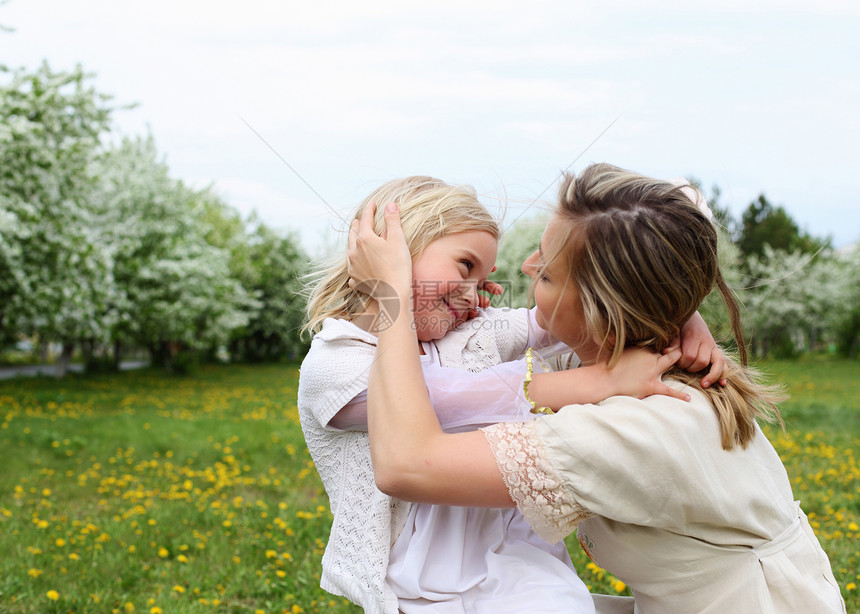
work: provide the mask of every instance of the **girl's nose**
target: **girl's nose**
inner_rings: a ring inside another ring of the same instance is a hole
[[[478,284],[470,284],[464,293],[464,297],[470,307],[474,307],[478,305],[479,296],[478,291]]]

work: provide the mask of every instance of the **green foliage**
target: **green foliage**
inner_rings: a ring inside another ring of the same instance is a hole
[[[808,254],[816,252],[827,246],[827,242],[815,238],[800,230],[796,223],[782,206],[773,206],[762,193],[757,200],[753,201],[743,213],[739,227],[738,245],[745,257],[764,255],[765,246],[769,245],[772,249],[788,252],[798,251]]]
[[[244,265],[237,273],[239,279],[261,305],[244,328],[238,331],[230,345],[231,353],[235,359],[251,362],[296,359],[307,351],[307,344],[300,336],[299,332],[305,316],[305,301],[302,291],[301,277],[308,269],[308,258],[300,247],[296,236],[277,232],[263,224],[257,224],[243,247]]]
[[[548,220],[548,215],[539,214],[533,217],[518,219],[506,230],[501,240],[496,265],[498,270],[489,278],[504,286],[505,293],[500,297],[493,299],[493,304],[515,307],[523,307],[529,305],[529,296],[530,278],[521,272],[521,266],[525,259],[537,249],[544,229]]]
[[[716,287],[704,300],[699,310],[700,313],[708,324],[712,334],[717,341],[726,344],[730,347],[734,347],[734,343],[729,315],[724,300]],[[738,248],[731,240],[728,231],[723,227],[718,227],[718,251],[720,265],[724,279],[730,288],[739,288],[744,277],[739,269],[740,253]]]
[[[832,302],[833,309],[830,313],[834,323],[833,328],[835,332],[835,343],[843,355],[852,358],[856,358],[860,349],[860,246],[856,245],[850,248],[837,253],[834,257],[834,280],[832,286],[836,298]]]

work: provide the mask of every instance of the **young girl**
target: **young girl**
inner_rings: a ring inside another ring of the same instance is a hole
[[[526,423],[499,424],[469,433],[443,434],[429,404],[415,354],[416,341],[410,318],[410,259],[405,253],[394,204],[386,213],[387,237],[379,238],[369,224],[370,208],[351,232],[350,273],[358,282],[370,278],[385,281],[399,298],[400,316],[380,334],[368,392],[370,438],[377,483],[384,492],[406,499],[457,505],[517,506],[537,532],[553,543],[579,526],[578,538],[597,564],[615,574],[633,590],[636,611],[644,614],[674,612],[844,613],[845,608],[828,561],[797,502],[778,455],[757,426],[756,418],[778,417],[775,391],[756,382],[748,368],[729,362],[726,387],[703,389],[692,375],[674,369],[667,378],[671,386],[694,397],[689,404],[658,394],[641,400],[617,395],[597,405],[573,405]],[[680,187],[605,165],[595,165],[561,183],[559,206],[543,234],[539,248],[522,266],[535,279],[536,320],[576,351],[584,364],[612,367],[628,346],[662,351],[715,285],[726,300],[739,348],[744,348],[737,307],[719,271],[716,230]]]
[[[350,287],[346,259],[342,253],[323,272],[310,294],[307,329],[317,332],[301,368],[298,405],[306,441],[330,499],[333,523],[323,560],[322,588],[348,598],[370,612],[524,612],[593,612],[591,599],[575,572],[563,542],[552,546],[533,533],[518,511],[409,504],[386,496],[375,487],[366,432],[366,389],[379,331],[398,317],[396,313],[366,305],[366,297]],[[436,411],[445,430],[464,430],[501,421],[526,420],[532,407],[521,397],[524,363],[489,368],[520,357],[528,347],[549,347],[550,337],[534,323],[534,311],[484,308],[478,288],[492,289],[486,278],[494,268],[499,227],[471,190],[427,177],[411,177],[386,183],[367,198],[355,213],[357,218],[368,202],[397,202],[413,266],[411,280],[418,349]],[[630,353],[619,371],[590,367],[557,374],[537,374],[532,385],[540,404],[558,408],[566,401],[596,401],[623,390],[638,397],[657,392],[676,394],[659,382],[659,376],[677,355],[658,360],[644,353]],[[692,349],[695,370],[714,362],[710,381],[720,376],[722,358],[701,319],[693,318],[684,342]],[[444,366],[479,373],[465,385],[451,385]],[[375,223],[382,229],[381,211]]]

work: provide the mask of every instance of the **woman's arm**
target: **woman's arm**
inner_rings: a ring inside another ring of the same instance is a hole
[[[370,375],[368,390],[368,427],[377,486],[389,495],[408,500],[446,504],[501,507],[513,507],[512,502],[487,441],[480,431],[456,434],[444,434],[430,404],[423,378],[412,314],[411,281],[411,259],[401,232],[396,206],[386,206],[386,238],[376,237],[371,225],[373,205],[364,210],[360,222],[354,222],[350,232],[350,273],[356,280],[378,279],[393,287],[398,297],[398,312],[390,327],[379,331],[377,352]]]
[[[412,324],[410,299],[401,302],[401,313],[392,326],[380,332],[376,358],[371,371],[368,392],[368,427],[377,488],[392,496],[412,501],[454,505],[509,507],[513,504],[486,439],[480,431],[455,434],[444,434],[432,409],[422,376],[416,347],[417,341]]]

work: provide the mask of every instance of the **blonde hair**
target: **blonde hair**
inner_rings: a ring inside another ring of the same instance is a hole
[[[607,164],[593,164],[576,176],[566,175],[560,187],[556,217],[569,228],[563,245],[553,246],[547,260],[557,257],[565,258],[571,279],[580,296],[587,331],[600,337],[601,350],[611,350],[609,367],[616,365],[625,347],[642,347],[662,351],[679,332],[683,324],[696,312],[702,301],[716,286],[728,309],[733,334],[740,354],[740,364],[727,357],[726,385],[702,389],[699,376],[675,368],[668,375],[702,391],[711,402],[719,420],[723,448],[745,447],[755,435],[755,418],[781,421],[776,403],[784,398],[775,387],[762,385],[748,365],[738,305],[720,270],[717,254],[717,231],[708,218],[690,199],[682,186],[645,177]]]
[[[364,199],[357,208],[352,219],[358,219],[367,203],[373,202],[378,205],[374,223],[375,230],[379,233],[384,227],[383,208],[387,202],[396,202],[399,208],[402,227],[413,261],[422,253],[430,243],[444,236],[461,232],[486,231],[498,240],[501,233],[498,223],[486,208],[480,203],[472,186],[449,184],[441,180],[426,176],[411,176],[386,182]],[[307,320],[301,333],[316,333],[321,329],[323,320],[328,317],[350,319],[364,311],[366,296],[349,288],[345,253],[341,252],[324,262],[307,277]]]

